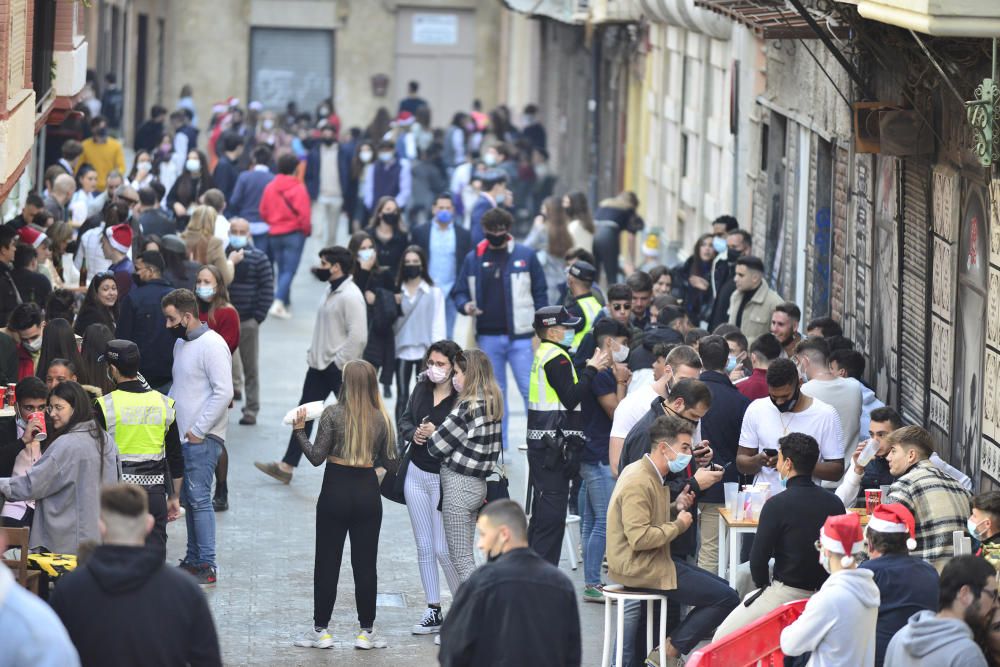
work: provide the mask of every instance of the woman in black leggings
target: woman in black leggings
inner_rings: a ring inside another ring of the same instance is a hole
[[[639,203],[635,193],[625,191],[615,197],[601,201],[593,216],[596,227],[593,249],[599,273],[603,275],[603,287],[618,282],[620,270],[619,258],[621,254],[620,241],[620,232],[628,232],[628,241],[626,249],[626,275],[635,269],[631,265],[634,261],[634,237],[644,226],[644,221],[635,213]]]
[[[395,457],[393,425],[380,396],[374,367],[368,362],[358,360],[347,363],[343,369],[343,383],[337,404],[326,408],[320,418],[315,444],[309,442],[305,429],[305,409],[299,409],[294,425],[294,436],[306,457],[315,466],[327,462],[322,488],[317,502],[314,580],[314,625],[293,643],[297,646],[329,649],[335,642],[327,629],[335,602],[345,539],[350,536],[352,566],[360,631],[355,639],[354,647],[362,649],[385,648],[388,644],[375,630],[377,578],[376,565],[382,510],[379,486],[386,461]]]

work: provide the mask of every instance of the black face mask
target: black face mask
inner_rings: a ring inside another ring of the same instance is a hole
[[[381,214],[382,220],[387,224],[395,227],[399,220],[399,212],[385,212]]]
[[[138,273],[134,273],[133,275],[132,273],[132,279],[135,285],[138,286],[142,286],[145,282],[140,276]]]
[[[505,231],[504,233],[485,233],[484,235],[491,247],[497,248],[506,247],[508,240],[508,235]]]
[[[331,277],[331,269],[318,267],[313,267],[311,270],[312,274],[319,280],[323,282],[328,282]]]
[[[422,268],[420,266],[410,265],[404,265],[402,268],[402,276],[404,280],[409,280],[414,279],[420,277]]]
[[[743,255],[742,251],[733,249],[729,249],[727,252],[727,257],[729,262],[735,264],[736,261]]]
[[[168,328],[175,337],[175,338],[180,339],[187,340],[187,331],[185,325],[180,323],[172,327]]]
[[[799,388],[796,388],[795,392],[791,398],[782,403],[772,402],[778,410],[779,412],[784,413],[788,412],[794,409],[800,397],[800,392]]]
[[[335,143],[335,139],[331,138],[324,138],[323,137],[322,142],[325,146],[331,146]]]

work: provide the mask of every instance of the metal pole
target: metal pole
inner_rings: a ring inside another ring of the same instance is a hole
[[[598,200],[600,137],[600,115],[601,83],[600,79],[601,69],[601,39],[602,31],[598,27],[592,36],[591,49],[592,58],[591,65],[591,97],[588,101],[588,107],[591,125],[589,156],[589,196],[592,208],[596,207]]]

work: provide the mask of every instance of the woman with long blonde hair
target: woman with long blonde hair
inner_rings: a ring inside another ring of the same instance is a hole
[[[215,266],[219,271],[226,285],[232,282],[234,275],[234,263],[226,258],[223,242],[214,235],[216,219],[218,215],[215,209],[206,205],[198,205],[193,210],[187,226],[181,234],[186,246],[188,257],[199,264]]]
[[[345,539],[350,536],[356,601],[360,630],[353,644],[360,649],[385,648],[388,644],[375,630],[377,578],[376,565],[382,510],[379,484],[387,463],[395,458],[393,422],[382,401],[374,367],[366,361],[357,360],[346,363],[342,370],[343,382],[337,404],[326,407],[320,418],[315,443],[310,442],[305,428],[306,418],[305,408],[298,410],[294,424],[294,436],[306,457],[315,467],[326,461],[323,485],[317,502],[314,583],[314,625],[293,643],[297,646],[328,649],[335,642],[327,629],[335,602]]]
[[[486,478],[493,472],[502,447],[503,396],[494,376],[493,368],[487,355],[479,350],[469,350],[457,354],[453,382],[458,394],[455,407],[433,433],[427,443],[428,452],[441,459],[442,515],[449,554],[460,580],[464,582],[474,570],[473,544],[477,516],[486,499]]]

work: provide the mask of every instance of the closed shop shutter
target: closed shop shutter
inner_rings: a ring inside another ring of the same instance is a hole
[[[288,102],[295,102],[300,112],[312,113],[323,100],[333,95],[334,38],[332,30],[313,29],[253,28],[251,33],[250,66],[251,85],[250,96],[252,100],[260,101],[266,110],[283,113]]]
[[[927,413],[927,395],[929,300],[928,270],[930,266],[929,237],[928,194],[930,190],[930,164],[924,159],[906,159],[903,166],[902,255],[901,253],[899,354],[900,372],[900,408],[905,422],[924,425]]]

